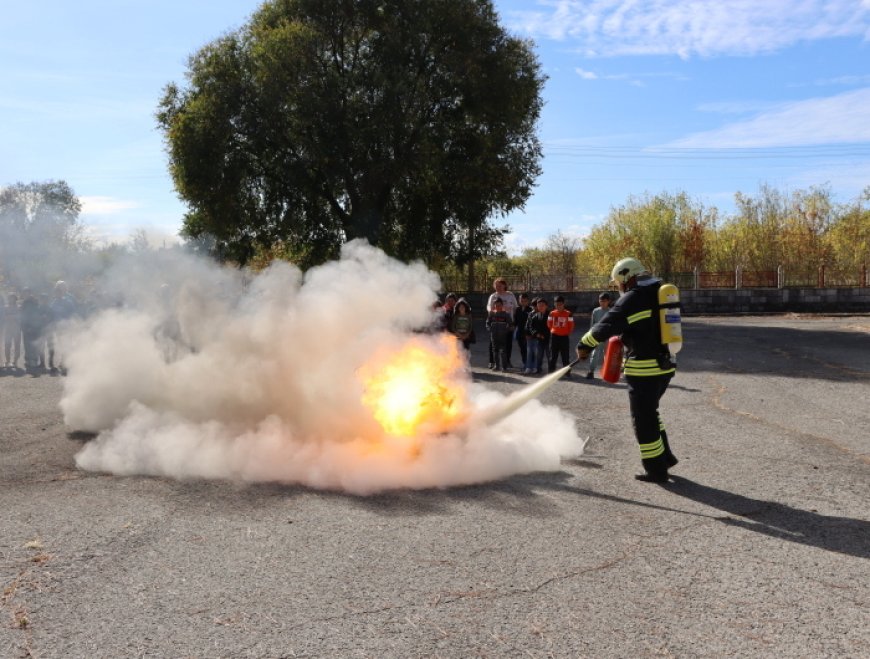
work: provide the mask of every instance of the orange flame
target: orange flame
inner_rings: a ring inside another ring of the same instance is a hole
[[[421,432],[444,432],[455,426],[465,417],[467,406],[465,389],[459,376],[465,361],[459,351],[458,342],[452,337],[442,336],[436,346],[422,339],[413,339],[397,352],[388,355],[380,354],[361,368],[359,374],[364,387],[362,402],[371,410],[374,417],[385,431],[391,435],[411,437]]]

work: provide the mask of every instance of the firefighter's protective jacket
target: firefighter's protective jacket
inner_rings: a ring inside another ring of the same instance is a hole
[[[639,276],[635,287],[624,293],[608,311],[603,318],[581,337],[578,346],[591,350],[614,335],[620,335],[625,348],[624,372],[626,376],[653,376],[674,373],[675,369],[667,345],[661,344],[658,308],[658,291],[661,285],[661,280],[650,276]]]

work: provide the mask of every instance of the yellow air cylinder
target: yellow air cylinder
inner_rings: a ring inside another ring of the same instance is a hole
[[[659,310],[660,318],[661,340],[663,344],[667,344],[672,355],[676,355],[682,347],[682,335],[679,290],[672,284],[664,284],[659,288],[658,295]]]

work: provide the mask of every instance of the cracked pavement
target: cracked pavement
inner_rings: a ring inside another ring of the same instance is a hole
[[[870,317],[688,317],[678,373],[662,402],[662,415],[680,463],[665,486],[634,481],[640,463],[631,431],[624,387],[577,379],[559,382],[542,397],[576,416],[579,435],[591,437],[584,456],[564,461],[560,472],[518,476],[498,482],[446,490],[398,491],[365,498],[278,485],[120,477],[77,471],[72,458],[85,440],[66,432],[57,406],[63,382],[57,377],[0,376],[0,656],[5,657],[688,657],[870,657],[870,348]],[[474,345],[474,380],[508,393],[530,380],[517,374],[486,371],[485,343]]]

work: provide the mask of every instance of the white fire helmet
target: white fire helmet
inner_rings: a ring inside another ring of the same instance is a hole
[[[611,281],[626,284],[630,278],[639,275],[647,273],[647,269],[636,259],[629,257],[619,260],[615,265],[611,273]]]

